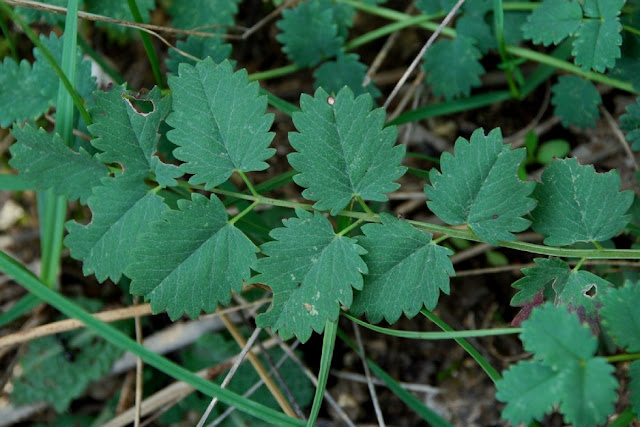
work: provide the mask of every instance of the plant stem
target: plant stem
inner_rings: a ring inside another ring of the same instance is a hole
[[[254,209],[259,203],[258,201],[255,201],[251,204],[241,212],[239,213],[233,218],[227,222],[231,225],[233,225],[239,220]]]
[[[354,229],[358,227],[364,220],[362,217],[361,219],[359,219],[352,224],[348,226],[343,229],[336,235],[341,236],[342,236],[346,235]]]
[[[236,169],[235,172],[238,173],[253,196],[256,197],[256,200],[260,198],[261,197],[259,193],[256,190],[246,175],[243,171]]]
[[[376,215],[368,206],[365,201],[364,201],[360,195],[358,195],[357,198],[357,200],[361,206],[368,215],[372,217]]]

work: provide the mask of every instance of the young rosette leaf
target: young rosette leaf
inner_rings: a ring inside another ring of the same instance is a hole
[[[447,100],[459,96],[469,96],[472,88],[481,85],[480,77],[485,71],[479,60],[482,56],[481,52],[475,47],[471,38],[459,36],[452,40],[441,40],[435,43],[425,54],[423,68],[427,73],[426,83],[433,86],[434,93],[439,96],[443,95]]]
[[[585,128],[595,126],[595,120],[599,118],[599,112],[598,107],[602,102],[601,97],[594,84],[589,81],[573,75],[561,76],[556,84],[552,88],[553,95],[551,101],[554,106],[554,114],[560,117],[564,126],[574,125],[584,129]]]
[[[358,55],[354,54],[344,54],[339,56],[333,61],[325,61],[314,73],[314,88],[322,87],[326,92],[337,93],[343,86],[347,86],[353,91],[355,96],[368,93],[375,99],[381,94],[377,87],[371,82],[366,86],[362,86],[366,76],[367,67],[359,61]]]
[[[628,142],[632,144],[632,149],[635,151],[640,151],[640,97],[638,97],[635,104],[629,105],[626,109],[626,113],[620,117],[620,129],[626,132],[626,138]]]
[[[57,195],[65,195],[71,200],[79,199],[82,204],[86,204],[93,188],[101,185],[101,179],[108,176],[108,169],[104,164],[82,149],[78,153],[66,146],[58,134],[49,134],[43,128],[36,129],[28,124],[23,128],[15,125],[12,132],[17,141],[10,148],[11,156],[10,165],[19,171],[24,178],[34,184],[37,189],[45,189],[52,188]]]
[[[372,98],[366,93],[354,99],[353,92],[345,86],[333,99],[321,88],[317,89],[313,97],[305,94],[300,99],[301,112],[293,113],[293,121],[298,131],[289,133],[289,141],[297,153],[288,154],[288,160],[292,167],[301,172],[292,179],[299,185],[306,188],[302,194],[307,200],[317,201],[313,206],[320,210],[330,209],[334,216],[349,204],[354,197],[360,197],[365,200],[380,201],[389,200],[385,194],[396,190],[399,186],[395,181],[405,173],[406,169],[401,164],[405,151],[404,146],[394,146],[397,135],[396,127],[384,128],[385,114],[383,109],[372,109]]]
[[[87,202],[92,212],[92,221],[85,226],[73,221],[67,222],[66,227],[69,233],[63,241],[69,249],[73,258],[83,261],[83,271],[85,275],[94,274],[100,283],[109,277],[115,282],[119,281],[125,268],[133,259],[133,252],[137,236],[148,229],[150,221],[159,220],[163,211],[168,208],[163,202],[162,198],[151,192],[144,182],[146,174],[132,175],[125,174],[114,178],[103,179],[103,186],[95,187],[93,194]]]
[[[534,361],[522,362],[509,369],[497,383],[498,399],[507,403],[502,415],[514,424],[539,419],[554,406],[558,405],[567,422],[573,425],[592,427],[602,424],[613,411],[618,383],[614,375],[614,369],[604,358],[594,357],[598,343],[596,338],[585,325],[581,325],[577,317],[567,311],[566,307],[548,304],[534,310],[531,318],[523,323],[521,338],[527,350],[534,352]],[[524,395],[531,396],[531,402],[523,399]]]
[[[258,82],[249,83],[246,69],[234,73],[231,64],[226,60],[217,66],[210,57],[193,66],[185,63],[179,65],[179,76],[169,76],[169,85],[173,92],[173,110],[166,122],[174,128],[167,133],[167,137],[178,146],[173,153],[176,158],[184,162],[180,167],[182,171],[193,175],[189,181],[192,184],[205,184],[205,189],[210,189],[226,181],[235,169],[243,172],[264,170],[269,166],[265,161],[274,154],[275,150],[268,147],[274,135],[269,129],[273,121],[273,114],[265,114],[267,103],[267,96],[258,96]]]
[[[209,198],[195,192],[190,200],[178,200],[179,210],[168,210],[163,213],[162,220],[151,223],[149,231],[139,237],[134,254],[134,259],[125,272],[132,279],[131,294],[144,295],[150,302],[154,313],[166,310],[171,319],[175,320],[185,313],[194,319],[203,310],[210,314],[220,305],[229,305],[232,290],[239,293],[244,282],[250,278],[250,268],[255,264],[257,248],[241,231],[228,221],[227,211],[221,201],[214,194]]]
[[[523,28],[525,38],[530,39],[535,43],[541,43],[545,46],[552,44],[557,44],[567,37],[575,33],[582,23],[582,10],[578,1],[556,0],[544,0],[540,6],[535,9],[528,18]]]
[[[430,185],[425,185],[425,192],[429,200],[427,204],[431,211],[446,223],[453,225],[467,224],[478,237],[490,244],[497,245],[499,240],[512,242],[517,237],[511,233],[525,230],[531,222],[521,217],[535,207],[535,200],[529,197],[536,183],[518,180],[517,173],[520,164],[525,157],[524,149],[510,150],[510,145],[503,144],[501,132],[498,127],[485,136],[483,129],[475,130],[469,141],[459,137],[454,146],[454,155],[445,152],[441,158],[441,172],[434,169],[430,172]]]
[[[289,59],[302,67],[312,67],[324,60],[332,57],[338,54],[342,48],[344,37],[339,35],[339,27],[334,6],[332,0],[310,0],[301,3],[291,9],[285,9],[282,13],[282,19],[277,22],[277,26],[282,32],[276,37],[279,42],[283,44],[283,50]]]
[[[640,301],[640,287],[637,282],[635,283],[628,281],[622,288],[612,289],[602,299],[603,306],[600,311],[603,327],[616,344],[624,348],[629,352],[635,353],[640,352],[640,312],[637,308],[637,301]]]
[[[153,170],[159,184],[163,187],[177,185],[175,179],[183,174],[175,165],[163,164],[155,154],[157,150],[157,144],[160,137],[158,131],[160,125],[169,112],[171,104],[170,97],[162,98],[160,91],[156,86],[150,93],[131,94],[122,86],[113,86],[107,92],[95,92],[96,106],[91,110],[94,123],[87,128],[96,137],[91,144],[104,152],[97,155],[100,160],[106,163],[119,163],[127,173],[147,173]],[[140,111],[136,103],[151,105],[151,111]]]
[[[583,166],[574,158],[553,161],[542,174],[542,183],[537,186],[533,196],[539,201],[536,209],[532,211],[533,220],[532,229],[546,236],[543,243],[552,246],[561,246],[570,245],[576,242],[587,242],[607,240],[620,232],[630,220],[630,216],[626,214],[634,200],[634,194],[630,190],[619,192],[620,178],[617,172],[597,173],[591,165]]]
[[[267,257],[259,259],[255,270],[261,273],[253,278],[252,282],[264,283],[272,289],[274,297],[272,306],[268,312],[259,315],[256,320],[259,327],[270,327],[286,339],[295,335],[301,342],[307,342],[313,330],[321,334],[327,321],[337,322],[341,304],[350,308],[353,298],[353,289],[361,290],[363,286],[362,275],[368,272],[367,266],[361,258],[366,252],[353,238],[336,235],[329,221],[324,216],[317,212],[313,214],[297,208],[297,216],[283,221],[284,227],[273,229],[270,234],[275,240],[262,245],[261,250]]]
[[[575,57],[576,64],[581,66],[584,72],[592,69],[599,72],[603,72],[608,68],[613,67],[617,58],[621,56],[620,46],[622,42],[622,26],[619,19],[620,11],[626,0],[590,0],[583,4],[585,19],[576,33],[572,53]]]
[[[387,214],[381,214],[382,224],[368,224],[361,227],[365,237],[359,238],[359,243],[368,253],[362,257],[370,270],[365,277],[363,291],[356,292],[350,312],[355,315],[366,314],[369,321],[376,323],[384,319],[391,324],[395,323],[403,313],[410,318],[418,314],[423,306],[430,310],[436,307],[440,291],[449,294],[449,276],[454,276],[455,272],[448,256],[454,254],[450,249],[439,246],[431,241],[432,235],[427,232],[420,231],[409,224]]]
[[[537,361],[523,361],[512,366],[503,373],[503,378],[496,383],[497,390],[496,399],[507,404],[502,411],[502,417],[509,421],[512,425],[527,424],[534,420],[541,421],[546,413],[552,412],[554,405],[561,399],[561,380],[559,372]]]

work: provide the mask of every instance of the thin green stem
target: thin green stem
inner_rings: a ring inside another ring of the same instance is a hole
[[[370,216],[375,216],[376,214],[371,210],[363,199],[359,194],[357,197],[356,196],[358,202],[365,212],[366,213]]]
[[[443,241],[449,239],[449,236],[445,234],[445,235],[440,236],[440,237],[433,240],[434,245],[435,244],[438,244]]]
[[[259,193],[256,190],[246,175],[243,171],[236,169],[235,172],[238,173],[251,193],[253,196],[259,199],[261,197]]]
[[[150,62],[151,67],[157,84],[160,89],[165,89],[165,87],[161,71],[161,67],[150,36],[146,31],[138,30],[144,47]],[[138,7],[135,0],[127,0],[129,8],[132,14],[133,19],[138,23],[144,23]]]
[[[606,259],[640,259],[640,249],[605,249],[601,250],[591,249],[571,249],[552,247],[520,241],[508,242],[499,241],[499,246],[536,254],[567,258]],[[214,188],[212,192],[239,199],[251,201],[257,201],[261,204],[290,208],[294,209],[298,208],[311,211],[315,210],[311,205],[304,203],[287,201],[260,196],[256,196]],[[421,229],[440,234],[445,234],[451,237],[480,242],[480,239],[468,230],[461,230],[451,227],[412,220],[407,220],[407,222]],[[341,211],[337,215],[359,219],[363,219],[368,222],[381,222],[378,214],[372,216],[366,213],[350,211]]]
[[[579,271],[582,266],[586,260],[586,258],[582,257],[574,267],[574,268],[571,270],[575,272]]]
[[[606,361],[610,363],[624,362],[627,361],[640,360],[640,353],[634,353],[630,354],[626,354],[616,355],[605,357]]]
[[[351,224],[343,229],[336,235],[341,236],[342,236],[346,235],[356,228],[366,220],[362,219],[364,218],[356,220],[353,224]]]
[[[351,40],[344,45],[344,49],[348,51],[356,48],[403,29],[422,24],[438,18],[442,18],[445,14],[427,15],[421,15],[413,16],[405,20],[395,22],[388,24],[366,33]]]
[[[261,72],[254,73],[249,76],[249,81],[259,81],[271,79],[280,77],[288,75],[300,70],[302,68],[295,64],[291,64],[286,66],[274,69]]]
[[[231,225],[235,225],[235,223],[254,209],[260,203],[257,201],[255,201],[251,204],[241,212],[239,213],[234,217],[230,220],[227,222]]]
[[[506,44],[504,36],[504,12],[502,0],[494,0],[493,8],[494,16],[495,35],[498,43],[498,49],[502,62],[510,93],[513,98],[518,99],[522,97],[513,75],[514,62],[509,56],[506,50]]]
[[[518,334],[522,332],[522,328],[504,328],[482,329],[463,331],[429,332],[419,332],[398,330],[376,326],[358,319],[347,313],[343,313],[344,316],[364,327],[376,332],[391,336],[410,339],[429,340],[441,340],[465,338],[494,336],[503,335]]]
[[[65,88],[69,93],[73,101],[73,103],[87,125],[92,123],[91,118],[84,105],[83,101],[51,53],[41,41],[36,34],[22,18],[14,12],[11,9],[3,0],[0,0],[0,9],[14,22],[20,27],[31,41],[40,51],[47,61],[51,66]]]
[[[604,248],[600,243],[596,241],[592,241],[592,244],[599,250],[603,250]]]
[[[467,341],[463,338],[454,339],[480,366],[494,383],[501,379],[501,376],[495,368]],[[453,329],[441,319],[431,312],[425,309],[420,312],[428,318],[444,331],[453,332]]]

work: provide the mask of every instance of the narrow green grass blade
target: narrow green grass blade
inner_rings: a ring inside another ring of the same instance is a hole
[[[32,184],[24,180],[24,179],[21,175],[9,174],[0,174],[0,190],[17,191],[33,190],[34,188]]]
[[[635,417],[634,413],[630,407],[628,407],[621,413],[618,416],[615,420],[608,424],[609,427],[626,427],[630,425],[634,421]]]
[[[324,398],[324,394],[332,360],[337,330],[337,321],[334,322],[327,320],[325,326],[321,359],[320,370],[318,376],[318,385],[314,397],[311,412],[307,423],[307,427],[313,426],[315,423]]]
[[[279,97],[264,89],[260,88],[260,95],[267,95],[268,102],[269,104],[283,113],[290,116],[295,112],[299,111],[299,108],[293,104],[286,101]]]
[[[389,389],[409,407],[413,410],[427,422],[431,425],[437,427],[452,427],[449,423],[428,407],[411,393],[405,389],[378,365],[370,359],[366,357],[366,361],[373,374],[385,383]],[[347,337],[345,333],[340,328],[337,332],[338,336],[357,353],[360,353],[355,343]]]
[[[149,34],[145,31],[139,30],[139,33],[149,60],[158,87],[162,90],[166,88],[162,75],[159,61]],[[127,0],[129,8],[136,23],[143,23],[143,20],[135,0]]]
[[[12,58],[17,62],[19,62],[19,59],[14,39],[7,25],[4,14],[0,14],[0,28],[4,36],[4,37],[8,44],[11,52]]]
[[[82,38],[84,37],[79,37],[78,42],[82,50],[97,63],[108,76],[115,82],[120,85],[125,84],[125,79],[97,52]]]
[[[454,339],[480,366],[491,379],[495,383],[502,378],[498,372],[468,341],[463,338]],[[451,327],[433,313],[425,309],[422,309],[421,313],[443,330],[451,332],[454,330]],[[515,330],[517,328],[510,328]]]
[[[28,294],[24,296],[15,304],[8,310],[0,315],[0,328],[3,327],[9,323],[25,314],[30,311],[43,301],[31,294]]]
[[[306,424],[302,421],[294,419],[272,409],[242,397],[196,375],[162,356],[157,354],[146,348],[113,327],[99,320],[63,296],[47,287],[36,277],[18,262],[4,252],[0,250],[0,270],[12,278],[36,297],[45,301],[69,317],[78,319],[104,339],[117,346],[138,356],[146,363],[174,378],[187,383],[208,396],[217,397],[223,402],[249,414],[270,423],[281,426],[302,426]]]
[[[67,202],[66,197],[58,196],[51,189],[44,192],[38,192],[42,254],[42,266],[41,275],[43,282],[52,287],[56,286],[59,270]],[[65,36],[63,48],[61,68],[62,74],[70,82],[75,82],[77,49],[78,0],[70,0],[67,5],[68,9],[65,24]],[[74,117],[72,94],[76,90],[68,91],[64,85],[59,85],[56,106],[56,115],[55,132],[59,134],[66,145],[70,146],[72,142]]]

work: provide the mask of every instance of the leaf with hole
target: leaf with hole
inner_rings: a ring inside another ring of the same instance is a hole
[[[193,66],[184,63],[179,66],[179,76],[169,76],[169,85],[173,92],[173,112],[167,117],[167,123],[174,128],[167,133],[169,140],[178,146],[173,153],[176,158],[184,162],[179,168],[186,173],[193,174],[189,181],[192,184],[204,184],[205,189],[210,189],[226,181],[235,169],[244,172],[265,170],[268,166],[265,161],[275,153],[274,149],[268,147],[274,135],[269,129],[273,121],[273,114],[266,114],[267,97],[258,95],[258,82],[249,83],[246,69],[234,73],[228,59],[217,66],[210,57]]]
[[[19,171],[24,179],[33,183],[37,189],[47,189],[52,188],[56,194],[66,196],[71,200],[78,200],[85,205],[92,192],[93,188],[101,185],[101,179],[108,176],[108,170],[106,166],[82,149],[77,153],[65,145],[58,134],[50,134],[41,128],[37,129],[28,124],[21,128],[15,125],[11,134],[16,138],[16,142],[10,147],[11,156],[10,165]]]

